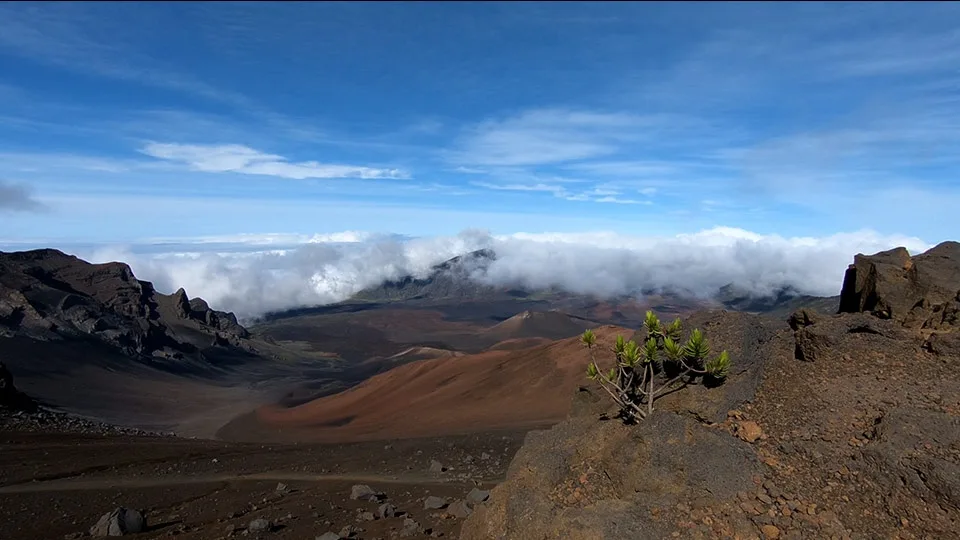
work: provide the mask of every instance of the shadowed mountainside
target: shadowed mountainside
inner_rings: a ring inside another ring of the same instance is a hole
[[[54,249],[0,254],[0,357],[15,376],[20,389],[43,403],[79,414],[122,424],[165,429],[180,427],[192,433],[211,434],[221,423],[259,403],[272,401],[282,394],[280,388],[300,385],[306,377],[331,391],[347,387],[336,380],[338,368],[322,356],[285,350],[267,341],[256,339],[229,313],[212,310],[201,298],[189,299],[182,289],[171,295],[159,294],[150,282],[138,280],[125,263],[92,264]]]

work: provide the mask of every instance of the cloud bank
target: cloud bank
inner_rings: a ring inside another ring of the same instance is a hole
[[[128,248],[103,248],[78,255],[93,262],[120,260],[129,263],[139,278],[153,281],[159,290],[169,293],[183,286],[191,297],[202,296],[215,308],[235,312],[242,318],[255,317],[269,311],[342,301],[364,288],[409,275],[425,278],[435,264],[480,248],[492,248],[499,256],[478,280],[494,284],[533,287],[559,287],[569,291],[606,297],[654,289],[684,290],[696,295],[709,295],[730,282],[762,295],[788,285],[803,294],[828,296],[838,294],[844,270],[856,253],[872,253],[902,245],[915,254],[933,247],[918,238],[880,235],[869,230],[817,238],[762,235],[739,229],[718,227],[693,234],[670,236],[627,236],[615,233],[579,233],[491,235],[483,231],[469,230],[455,236],[411,239],[392,236],[367,236],[356,233],[308,236],[310,243],[284,248],[264,245],[259,251],[209,251],[209,245],[197,242],[193,251],[139,254]]]

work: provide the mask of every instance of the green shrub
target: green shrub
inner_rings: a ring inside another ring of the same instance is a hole
[[[647,336],[640,344],[632,340],[627,341],[619,334],[613,348],[614,364],[607,373],[602,370],[595,358],[596,336],[592,330],[585,331],[580,339],[590,352],[591,359],[586,372],[590,379],[597,381],[600,385],[620,407],[621,416],[628,420],[638,420],[649,416],[653,411],[653,402],[672,390],[696,383],[698,379],[707,384],[722,384],[729,373],[730,359],[726,350],[709,360],[710,348],[704,335],[699,329],[694,329],[682,345],[682,324],[679,317],[665,327],[652,311],[647,311],[644,325]]]

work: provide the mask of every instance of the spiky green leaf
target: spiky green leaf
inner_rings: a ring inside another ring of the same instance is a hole
[[[626,341],[622,335],[617,335],[617,337],[613,348],[613,352],[614,352],[618,361],[620,361],[625,349]]]
[[[598,377],[599,373],[598,366],[592,362],[588,364],[587,371],[587,377],[594,380]]]
[[[622,361],[624,365],[632,368],[637,364],[641,356],[639,348],[635,341],[631,340],[625,344],[622,356]]]
[[[680,318],[675,318],[673,322],[668,326],[665,332],[666,336],[676,342],[680,342],[682,331],[682,323]]]
[[[677,362],[683,355],[683,347],[672,338],[669,337],[664,340],[663,345],[664,351],[668,360],[672,362]]]
[[[719,356],[707,362],[704,369],[712,376],[718,379],[724,379],[728,376],[731,363],[728,352],[724,349]]]
[[[580,340],[582,344],[589,348],[591,348],[595,345],[596,341],[596,336],[593,331],[588,329],[589,330],[585,330],[581,336]]]
[[[650,334],[660,333],[661,329],[661,325],[659,320],[653,311],[646,311],[644,325]]]
[[[658,341],[654,338],[649,338],[644,344],[644,349],[643,353],[644,365],[652,362],[657,362],[658,356]]]
[[[710,349],[705,338],[699,329],[694,329],[688,341],[684,347],[684,356],[689,360],[697,362],[702,362],[710,353]]]
[[[608,375],[608,379],[611,381],[615,381],[617,377],[617,369],[612,367]]]

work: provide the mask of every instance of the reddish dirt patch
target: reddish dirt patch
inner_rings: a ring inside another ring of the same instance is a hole
[[[569,414],[573,392],[584,380],[588,355],[576,337],[519,351],[501,350],[459,357],[414,362],[378,375],[347,391],[315,400],[293,408],[264,407],[229,424],[218,434],[222,437],[237,440],[312,441],[351,441],[441,435],[511,428],[528,428],[557,422]],[[632,331],[607,325],[596,330],[602,347],[609,347],[618,333],[629,335]]]

